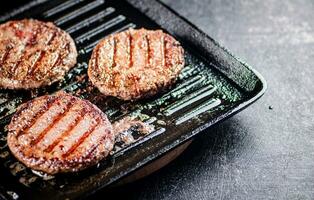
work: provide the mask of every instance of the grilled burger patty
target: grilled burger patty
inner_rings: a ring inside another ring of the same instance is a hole
[[[88,74],[90,80],[104,95],[113,96],[126,100],[137,99],[143,97],[154,95],[160,90],[166,89],[174,82],[184,65],[184,51],[178,42],[171,36],[159,30],[147,30],[142,28],[137,30],[132,29],[111,35],[102,40],[94,49],[89,63]]]
[[[77,53],[74,41],[66,32],[60,29],[50,22],[43,22],[31,19],[23,19],[25,20],[14,21],[10,21],[0,25],[0,88],[17,89],[28,89],[37,88],[48,85],[63,78],[66,72],[76,64]]]
[[[81,170],[96,163],[100,160],[107,156],[112,149],[114,144],[114,135],[111,124],[104,113],[94,105],[88,101],[79,99],[64,92],[59,92],[54,95],[48,95],[36,98],[20,106],[9,124],[8,129],[7,143],[14,156],[28,167],[51,174],[62,172],[72,172]]]

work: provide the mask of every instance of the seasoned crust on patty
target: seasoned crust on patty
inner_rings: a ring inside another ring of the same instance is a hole
[[[59,92],[54,95],[48,95],[36,98],[20,106],[9,124],[8,129],[7,143],[11,151],[16,158],[30,168],[52,174],[63,172],[72,172],[81,170],[95,164],[99,161],[107,156],[112,149],[114,144],[114,134],[112,130],[112,126],[105,114],[89,101],[83,100],[63,92]]]
[[[77,52],[73,39],[64,31],[57,27],[52,22],[44,22],[32,19],[22,19],[24,20],[10,21],[0,25],[0,88],[15,89],[31,89],[49,85],[62,79],[67,71],[76,64]]]
[[[89,60],[88,74],[90,81],[105,95],[117,97],[124,100],[132,100],[154,95],[159,91],[165,89],[171,85],[176,79],[184,65],[184,51],[179,42],[169,35],[161,30],[147,30],[143,28],[137,30],[131,29],[118,33],[109,36],[100,41],[93,51],[90,61]]]

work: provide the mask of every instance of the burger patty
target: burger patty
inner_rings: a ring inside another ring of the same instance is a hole
[[[169,35],[160,30],[147,30],[142,28],[137,30],[132,29],[111,35],[100,41],[93,51],[90,61],[89,60],[88,74],[90,81],[104,94],[110,96],[114,96],[124,100],[131,100],[154,95],[159,91],[168,88],[176,79],[181,70],[184,66],[184,51],[179,42]]]
[[[114,144],[114,135],[111,124],[104,113],[94,105],[88,101],[75,97],[64,92],[59,92],[53,95],[48,95],[36,98],[26,103],[21,105],[9,124],[8,129],[7,143],[14,156],[28,167],[51,174],[55,174],[61,172],[72,172],[81,170],[96,163],[107,156],[112,149]]]
[[[63,78],[66,72],[76,64],[77,52],[73,39],[64,31],[57,27],[52,22],[43,22],[32,19],[25,19],[17,21],[10,21],[0,25],[0,88],[15,89],[28,89],[37,88],[48,85]]]

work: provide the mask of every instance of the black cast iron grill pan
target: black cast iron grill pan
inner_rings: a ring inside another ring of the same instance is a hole
[[[236,58],[213,40],[159,1],[141,0],[66,0],[36,0],[20,8],[0,17],[0,23],[13,19],[33,18],[45,21],[52,21],[58,26],[70,33],[76,43],[79,52],[78,65],[68,73],[63,81],[42,89],[30,91],[20,91],[0,90],[0,197],[7,199],[67,199],[82,198],[96,191],[109,185],[155,159],[171,149],[188,140],[210,126],[232,115],[246,107],[262,96],[266,89],[266,83],[259,73]],[[17,106],[24,102],[41,95],[58,91],[64,90],[75,95],[89,100],[94,103],[107,114],[110,120],[114,122],[127,116],[131,116],[155,127],[148,135],[139,135],[136,129],[131,129],[127,131],[134,136],[136,142],[129,144],[117,143],[110,157],[102,161],[96,166],[74,174],[63,174],[52,177],[43,177],[27,168],[17,161],[10,152],[6,143],[6,127],[15,111]],[[92,50],[99,40],[107,35],[130,28],[140,28],[141,26],[150,29],[160,28],[169,33],[180,41],[185,50],[186,65],[174,87],[167,91],[152,98],[133,103],[121,101],[111,97],[103,98],[89,83],[86,74],[87,65]]]

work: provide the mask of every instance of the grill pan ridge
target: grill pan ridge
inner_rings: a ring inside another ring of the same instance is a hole
[[[26,5],[0,17],[0,23],[13,19],[33,18],[45,21],[51,21],[71,34],[76,43],[79,54],[77,65],[65,76],[64,80],[48,87],[31,91],[20,91],[0,90],[0,198],[7,199],[66,199],[82,198],[98,190],[107,186],[157,158],[166,152],[191,138],[210,126],[233,115],[248,106],[262,96],[267,87],[264,78],[256,71],[235,57],[230,52],[161,2],[146,0],[73,0],[61,1],[35,0]],[[16,160],[10,152],[6,143],[6,127],[15,111],[17,106],[35,97],[55,92],[59,90],[63,90],[90,101],[95,104],[108,115],[111,122],[115,122],[123,117],[130,116],[140,119],[145,123],[154,126],[154,130],[145,136],[139,135],[135,129],[127,130],[135,137],[135,142],[128,145],[124,144],[116,144],[112,155],[94,167],[74,174],[61,174],[54,177],[44,176],[30,170]],[[93,48],[101,38],[109,34],[132,28],[141,27],[152,29],[160,28],[169,33],[179,40],[185,50],[186,65],[179,76],[177,83],[169,90],[154,97],[136,102],[124,102],[111,97],[104,98],[89,84],[86,73],[89,58]]]

